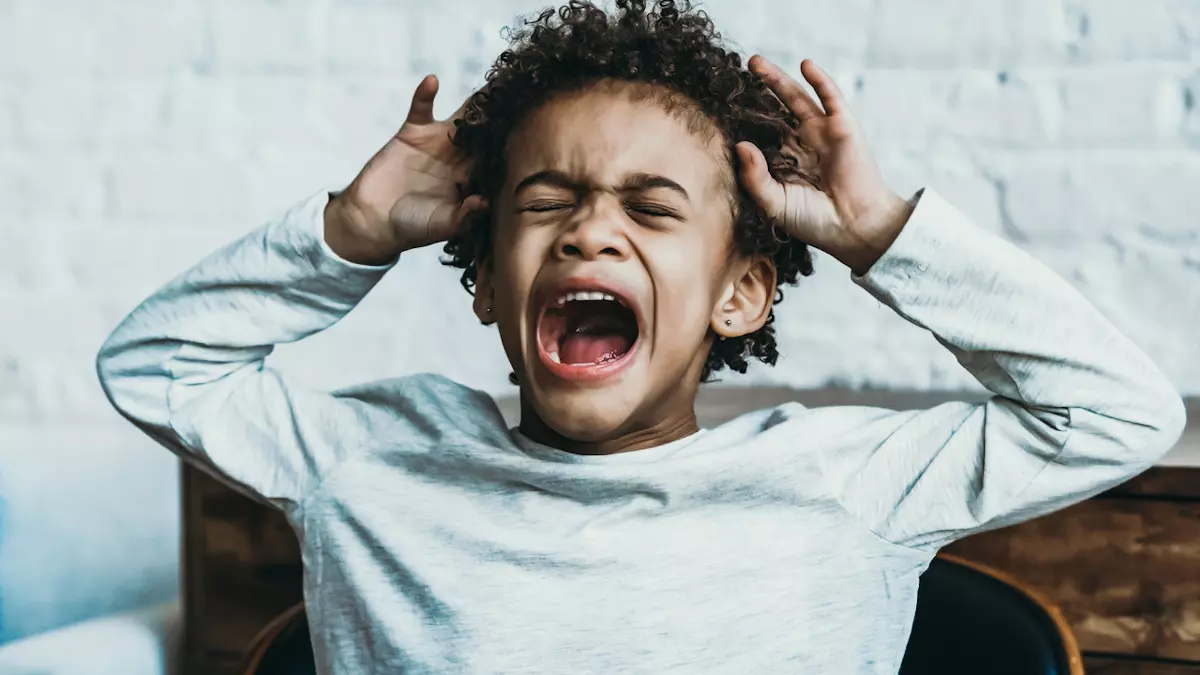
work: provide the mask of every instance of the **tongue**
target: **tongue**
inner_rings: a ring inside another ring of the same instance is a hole
[[[560,358],[563,363],[570,364],[595,364],[616,358],[627,352],[631,346],[631,340],[626,336],[615,333],[571,333],[564,336],[560,345]]]

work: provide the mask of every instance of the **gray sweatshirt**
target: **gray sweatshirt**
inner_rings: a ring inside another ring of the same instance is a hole
[[[853,406],[810,408],[794,403],[761,410],[664,446],[608,456],[580,456],[536,444],[505,424],[491,397],[436,375],[416,374],[325,393],[299,387],[263,362],[276,344],[296,341],[331,326],[350,311],[388,270],[342,261],[323,241],[323,193],[206,258],[143,302],[113,333],[98,355],[98,371],[107,395],[120,412],[170,451],[284,510],[302,543],[307,609],[320,674],[697,674],[896,673],[910,631],[919,577],[939,547],[963,536],[1046,514],[1114,486],[1151,466],[1180,436],[1185,419],[1181,399],[1154,364],[1065,281],[1012,245],[972,225],[934,192],[926,190],[900,236],[868,273],[851,280],[909,321],[930,331],[994,396],[982,404],[950,403],[915,412]]]

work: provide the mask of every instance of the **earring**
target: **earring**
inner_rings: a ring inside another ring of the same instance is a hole
[[[485,308],[485,312],[489,314],[491,314],[493,310],[492,309],[490,306]]]
[[[732,321],[731,319],[727,319],[724,321],[724,325],[728,327],[732,325]]]

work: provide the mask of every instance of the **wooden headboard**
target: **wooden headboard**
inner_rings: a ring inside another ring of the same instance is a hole
[[[1088,673],[1164,675],[1200,675],[1200,400],[1189,401],[1189,430],[1166,466],[1157,467],[1117,489],[1069,509],[1020,525],[962,540],[947,551],[1006,571],[1043,593],[1062,609],[1086,654]],[[302,571],[296,537],[280,514],[231,490],[201,472],[183,468],[183,578],[185,675],[232,675],[246,645],[271,618],[301,600]],[[743,412],[795,399],[809,406],[852,404],[902,409],[924,408],[949,400],[980,400],[980,395],[820,390],[807,392],[772,388],[705,388],[696,410],[701,424],[709,427]],[[498,401],[507,418],[515,422],[518,408],[514,399]]]

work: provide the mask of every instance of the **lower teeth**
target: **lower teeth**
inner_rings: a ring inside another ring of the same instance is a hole
[[[614,352],[605,353],[597,360],[593,362],[579,363],[572,363],[567,365],[577,366],[597,365],[616,360],[622,357],[624,353]],[[561,364],[563,363],[559,354],[556,350],[548,353],[549,359],[555,363]]]

